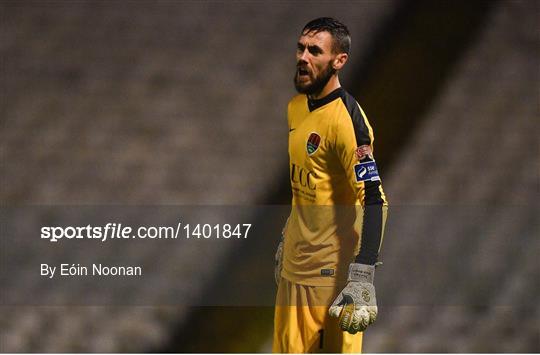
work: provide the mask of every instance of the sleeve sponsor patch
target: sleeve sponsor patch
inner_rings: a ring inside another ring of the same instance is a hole
[[[379,181],[380,179],[375,161],[373,159],[372,161],[364,162],[354,165],[354,170],[355,174],[356,182],[375,181]]]

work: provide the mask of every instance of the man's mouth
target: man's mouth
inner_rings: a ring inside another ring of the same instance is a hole
[[[308,76],[309,76],[309,71],[307,69],[303,68],[299,68],[297,69],[298,75],[299,77]]]

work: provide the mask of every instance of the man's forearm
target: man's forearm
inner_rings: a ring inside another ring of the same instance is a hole
[[[384,233],[384,229],[387,215],[387,205],[383,203],[379,204],[368,205],[364,206],[363,224],[361,235],[361,242],[360,251],[355,260],[356,263],[371,265],[375,265],[377,263],[380,250],[382,243]]]

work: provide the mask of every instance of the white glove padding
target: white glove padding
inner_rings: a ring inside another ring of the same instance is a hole
[[[346,286],[337,297],[329,309],[330,316],[339,317],[339,324],[341,329],[352,334],[363,331],[376,320],[378,310],[377,310],[375,289],[373,283],[375,266],[353,263],[349,267],[348,282]]]
[[[278,245],[275,255],[275,264],[274,273],[276,284],[278,286],[281,279],[282,264],[283,250],[283,238]]]

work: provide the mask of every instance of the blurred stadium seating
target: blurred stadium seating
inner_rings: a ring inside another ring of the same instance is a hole
[[[540,350],[540,290],[539,165],[539,132],[538,7],[529,2],[500,2],[489,17],[480,35],[462,59],[437,100],[432,105],[423,122],[386,176],[385,187],[392,206],[383,255],[386,265],[381,268],[377,282],[379,295],[393,295],[389,309],[381,308],[381,319],[366,335],[367,351],[418,352],[527,352]],[[435,290],[442,292],[439,304],[418,304]],[[429,268],[421,279],[410,268]],[[386,273],[386,267],[391,270],[403,270],[400,276]]]
[[[336,16],[349,26],[354,37],[353,60],[343,77],[351,76],[374,36],[396,6],[395,0],[351,3],[293,2],[123,2],[1,1],[0,6],[1,100],[0,113],[1,205],[158,204],[256,204],[277,185],[287,167],[285,106],[292,93],[293,52],[299,29],[307,20],[322,15]],[[384,264],[375,279],[381,303],[380,319],[366,334],[366,352],[540,352],[539,197],[539,142],[538,2],[531,1],[499,2],[482,30],[451,75],[417,128],[383,177],[391,208],[383,253]],[[170,344],[174,326],[186,318],[187,309],[180,307],[0,307],[0,352],[143,352]],[[194,293],[201,292],[209,275],[215,274],[231,250],[207,244],[196,250],[178,246],[135,251],[157,259],[175,258],[181,266],[202,255],[212,261],[201,277],[185,276]],[[20,292],[42,292],[37,281],[31,279],[1,280]],[[141,285],[139,292],[167,288],[167,280],[179,278],[170,271],[155,285]],[[422,299],[434,290],[441,292],[440,297],[422,304]],[[86,290],[57,290],[58,295],[83,294]],[[40,251],[28,249],[13,251],[21,254],[23,268],[25,253]],[[423,264],[433,268],[421,274]],[[261,351],[269,351],[268,343],[261,345]]]
[[[339,10],[339,4],[268,2],[193,2],[1,1],[1,16],[2,98],[1,117],[2,205],[195,204],[252,204],[258,202],[287,166],[285,106],[293,92],[294,50],[298,32],[305,22],[322,14],[334,14],[349,23],[352,31],[366,35],[355,39],[353,50],[361,52],[381,19],[392,9],[392,0],[357,4],[354,12]],[[8,352],[90,352],[143,351],[161,346],[169,341],[172,325],[186,316],[184,308],[134,307],[2,307],[0,315],[0,348]],[[182,279],[196,294],[230,251],[225,248],[206,243],[197,250],[180,246],[137,251],[157,261],[175,258],[181,266],[202,255],[209,259],[208,269]],[[14,292],[45,292],[36,278],[17,279],[4,280]],[[166,291],[169,281],[179,278],[171,272],[160,285],[141,285],[140,293],[158,288]],[[61,289],[52,296],[84,295],[85,290]],[[23,245],[13,253],[39,253],[35,246]],[[20,269],[35,267],[29,258],[22,258]],[[90,255],[92,250],[71,250],[78,255]]]

